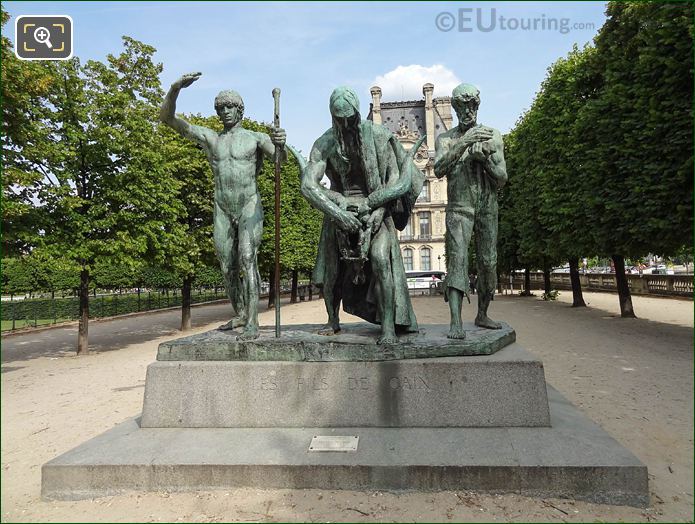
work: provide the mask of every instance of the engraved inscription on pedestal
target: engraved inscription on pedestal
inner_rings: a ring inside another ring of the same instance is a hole
[[[155,362],[148,369],[142,425],[146,427],[473,427],[548,426],[549,420],[543,365],[539,360],[513,344],[503,351],[487,357],[453,357],[375,362],[250,362],[231,361]]]
[[[394,390],[431,390],[431,389],[426,380],[420,376],[405,376],[403,377],[393,377],[389,379],[389,387]]]

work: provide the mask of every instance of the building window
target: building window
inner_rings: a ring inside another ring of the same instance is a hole
[[[431,239],[431,212],[427,211],[427,212],[418,212],[419,226],[419,238],[424,239]]]
[[[404,267],[406,271],[412,271],[413,269],[413,250],[409,248],[405,248],[403,251],[403,259]]]
[[[413,226],[412,224],[415,216],[411,216],[405,228],[401,231],[400,235],[400,239],[403,240],[412,240],[413,238]]]
[[[427,271],[431,270],[431,250],[428,248],[422,248],[420,251],[420,271]]]
[[[430,200],[430,182],[426,180],[423,185],[421,192],[417,200],[417,201],[422,202],[429,202]]]

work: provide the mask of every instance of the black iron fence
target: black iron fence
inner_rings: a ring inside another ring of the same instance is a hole
[[[79,319],[79,300],[78,296],[26,298],[19,300],[3,300],[0,309],[0,316],[2,324],[2,332],[29,327],[34,327],[75,320]],[[172,307],[181,307],[182,297],[178,289],[166,290],[143,290],[120,293],[97,294],[89,299],[89,318],[102,318]],[[191,302],[194,304],[224,299],[226,296],[223,288],[201,288],[192,290]]]

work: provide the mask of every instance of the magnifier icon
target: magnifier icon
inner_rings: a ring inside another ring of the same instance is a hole
[[[36,28],[34,32],[34,37],[37,42],[45,44],[51,50],[52,45],[49,39],[50,37],[50,33],[45,27],[41,26]]]

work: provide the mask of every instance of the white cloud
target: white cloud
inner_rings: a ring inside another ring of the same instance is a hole
[[[461,83],[458,77],[450,70],[443,65],[437,64],[428,67],[417,64],[403,66],[401,65],[383,75],[378,75],[371,85],[382,87],[382,101],[417,100],[423,98],[422,87],[425,83],[434,83],[434,96],[450,96],[454,87]]]

